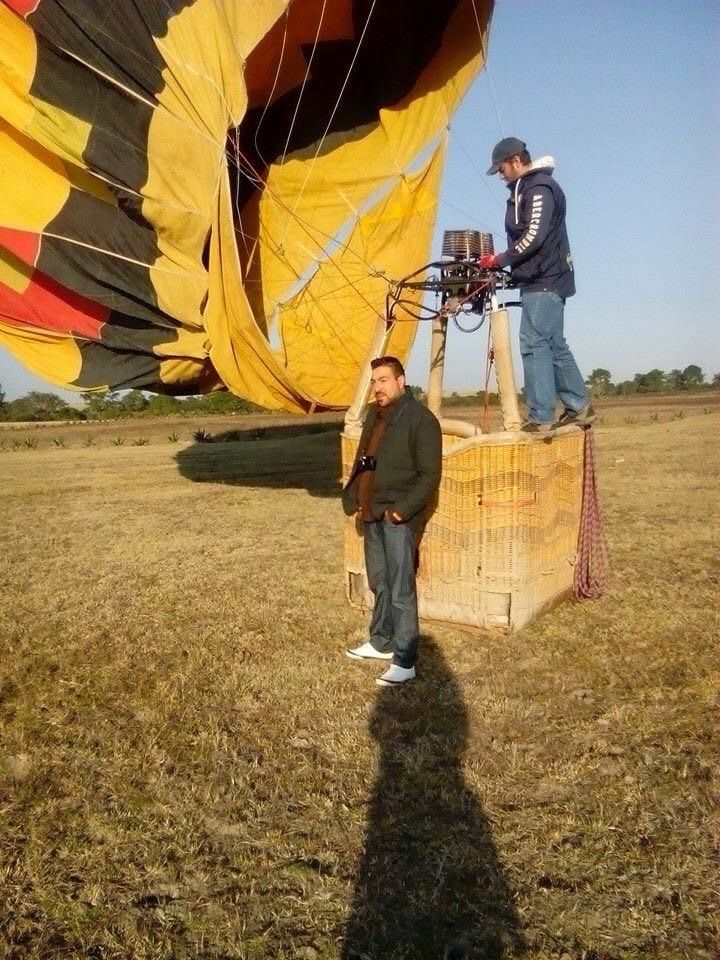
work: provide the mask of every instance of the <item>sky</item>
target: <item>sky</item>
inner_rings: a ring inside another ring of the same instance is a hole
[[[656,367],[667,370],[698,363],[709,377],[720,370],[720,182],[716,168],[719,149],[717,92],[720,69],[720,3],[700,0],[498,0],[492,22],[487,71],[480,74],[453,121],[432,256],[439,255],[443,229],[465,227],[494,231],[496,252],[505,248],[503,225],[506,188],[497,178],[485,177],[493,145],[505,135],[524,139],[534,158],[549,154],[556,160],[555,176],[567,196],[567,222],[576,274],[577,294],[567,304],[565,334],[585,376],[599,366],[610,370],[616,382]],[[446,361],[445,391],[482,389],[487,336],[485,329],[471,336],[451,328]],[[0,383],[9,398],[53,387],[29,374],[0,346]],[[408,366],[409,382],[426,385],[430,327],[422,324]],[[518,310],[513,310],[511,319],[517,343]]]
[[[458,206],[495,233],[495,250],[506,249],[503,226],[507,189],[498,177],[485,177],[493,145],[506,134],[527,142],[533,158],[549,154],[556,159],[555,175],[567,197],[567,223],[575,267],[577,293],[566,305],[565,335],[585,376],[599,366],[610,370],[616,382],[656,367],[667,370],[698,362],[708,376],[720,370],[720,190],[717,170],[720,3],[665,0],[499,0],[493,17],[487,71],[479,76],[454,120],[434,248],[439,252],[443,228],[478,226],[447,205]],[[484,370],[485,330],[470,338],[451,328],[446,359],[446,389],[481,389]],[[419,332],[408,369],[410,381],[423,384],[427,377],[429,330]],[[520,310],[513,310],[511,322],[516,335]]]

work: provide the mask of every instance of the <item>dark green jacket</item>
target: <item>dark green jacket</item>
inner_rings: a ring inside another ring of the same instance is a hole
[[[375,518],[380,520],[387,509],[395,510],[412,529],[421,530],[425,521],[425,509],[434,498],[440,482],[442,462],[442,435],[438,420],[428,409],[413,398],[408,389],[391,407],[387,428],[378,453],[371,507]],[[356,458],[350,477],[354,472],[358,457],[363,453],[377,417],[377,404],[370,404],[364,424]],[[343,507],[347,515],[355,514],[359,506],[357,491],[358,480],[357,476],[343,493]]]

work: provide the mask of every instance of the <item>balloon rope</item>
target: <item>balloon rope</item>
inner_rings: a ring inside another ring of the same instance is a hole
[[[488,324],[488,335],[486,357],[486,364],[484,390],[484,403],[481,429],[483,433],[487,433],[489,428],[490,422],[489,397],[488,391],[489,383],[494,357],[493,351],[491,345],[491,328]]]
[[[368,299],[357,286],[355,282],[350,279],[336,262],[336,268],[343,278],[354,288],[357,295],[363,299],[376,316],[380,315],[377,305]],[[239,171],[245,175],[255,188],[260,190],[258,183],[262,182],[248,159],[238,149],[238,153],[247,167],[258,177],[257,181],[250,177],[242,167],[238,166]],[[288,211],[294,219],[315,245],[319,246],[317,239],[305,224],[306,222],[293,211]],[[350,251],[354,256],[374,273],[381,273],[356,253],[356,251],[350,249],[348,244],[339,244]],[[316,228],[312,227],[315,231],[333,242],[338,242],[335,238],[328,235]],[[276,202],[287,210],[287,205],[281,200],[274,198]],[[265,185],[268,193],[272,196],[272,191]],[[293,270],[298,280],[303,279],[297,276],[297,272]],[[278,249],[282,249],[282,242],[278,245]]]
[[[257,155],[265,166],[270,166],[262,155],[258,142],[258,134],[274,96],[280,75],[281,70],[284,57],[288,32],[288,26],[289,12],[290,8],[288,3],[285,10],[285,21],[281,49],[276,72],[271,90],[268,96],[262,113],[255,128],[254,139],[254,144]]]
[[[460,138],[455,130],[444,99],[445,98],[439,98],[445,115],[446,128],[450,135],[456,142],[470,163],[476,173],[496,204],[502,209],[502,205],[491,189],[486,178],[477,166],[470,153],[465,147]],[[479,223],[483,228],[498,236],[492,229],[485,224]],[[483,49],[482,44],[482,37],[481,40],[481,49]]]
[[[318,247],[317,239],[310,231],[309,227],[318,235],[346,250],[358,259],[357,260],[373,274],[379,274],[383,272],[360,255],[357,251],[350,248],[349,244],[340,240],[336,237],[326,233],[290,209],[287,203],[275,196],[267,182],[262,180],[248,159],[238,150],[239,156],[243,162],[242,166],[231,157],[236,164],[239,172],[244,175],[257,191],[266,193],[294,219]],[[277,245],[278,249],[282,247],[282,242]],[[249,169],[253,175],[247,174]]]
[[[293,216],[301,199],[314,168],[315,163],[320,153],[342,99],[351,75],[371,19],[378,0],[373,0],[356,47],[355,51],[336,101],[309,167],[302,185],[296,197],[291,214]],[[287,223],[280,243],[283,244],[286,236],[287,228]]]
[[[498,103],[488,64],[488,55],[478,14],[475,0],[471,0],[480,41],[481,48],[485,61],[485,72],[487,77],[493,103],[502,136],[505,136],[504,126],[500,112]]]
[[[311,52],[309,56],[305,73],[287,135],[280,163],[281,166],[285,161],[295,123],[297,119],[301,101],[309,78],[312,65],[319,39],[326,10],[327,0],[323,1],[316,33]]]
[[[440,203],[463,215],[468,221],[480,227],[496,236],[500,237],[501,235],[492,230],[489,226],[472,215],[465,210],[456,206],[443,198],[439,198]]]
[[[487,177],[478,167],[471,155],[455,132],[451,125],[450,132],[452,137],[454,138],[461,150],[469,161],[481,182],[489,193],[493,200],[502,211],[503,205],[491,188],[487,181]],[[486,224],[480,224],[487,230],[499,237],[504,236],[492,230]]]

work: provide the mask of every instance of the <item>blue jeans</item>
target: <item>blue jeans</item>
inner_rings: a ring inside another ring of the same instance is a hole
[[[519,337],[524,374],[524,394],[529,413],[529,420],[536,423],[554,422],[556,396],[560,399],[566,410],[581,411],[589,402],[589,395],[578,367],[563,335],[564,311],[565,300],[552,291],[536,291],[522,293],[522,312]]]
[[[393,662],[400,667],[409,668],[415,665],[418,656],[419,628],[415,572],[416,534],[404,523],[397,524],[384,520],[363,523],[365,563],[369,586],[374,596],[374,605],[370,626],[370,643],[381,652],[393,652]]]

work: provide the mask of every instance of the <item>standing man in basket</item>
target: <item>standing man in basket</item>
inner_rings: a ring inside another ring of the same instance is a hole
[[[564,337],[564,308],[566,299],[575,293],[574,271],[565,222],[566,202],[564,193],[552,176],[555,161],[549,155],[533,162],[524,142],[511,136],[499,142],[492,151],[492,164],[486,175],[499,174],[509,188],[505,222],[508,244],[507,251],[498,255],[485,253],[478,263],[483,270],[510,267],[512,279],[521,289],[522,309],[520,332],[520,346],[523,364],[525,398],[528,408],[528,418],[520,429],[530,433],[547,433],[554,427],[587,422],[594,417],[589,395],[581,374]],[[565,408],[559,419],[555,421],[555,397],[560,398]]]
[[[372,387],[375,403],[369,406],[353,467],[343,493],[343,507],[347,515],[356,515],[363,529],[366,570],[369,586],[374,595],[374,605],[367,642],[346,652],[354,660],[393,660],[392,665],[376,682],[381,686],[397,686],[414,679],[419,640],[419,629],[415,571],[417,541],[425,523],[425,509],[435,496],[440,482],[442,457],[442,436],[438,420],[427,408],[415,400],[405,384],[405,369],[396,357],[385,356],[372,360]]]

